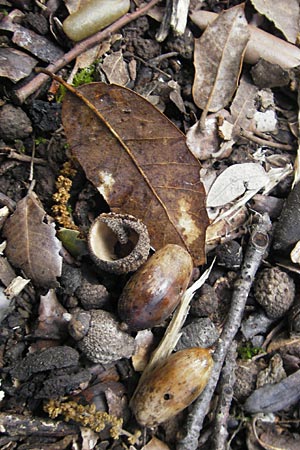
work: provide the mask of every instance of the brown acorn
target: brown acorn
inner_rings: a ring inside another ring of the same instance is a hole
[[[200,348],[192,348],[179,351],[171,355],[163,364],[158,366],[146,376],[132,398],[130,405],[133,412],[137,420],[142,426],[153,427],[170,419],[191,404],[200,394],[208,382],[211,372],[213,364],[213,360],[208,349]]]
[[[193,266],[192,258],[188,252],[180,246],[173,244],[169,244],[159,250],[142,266],[135,272],[125,286],[119,299],[118,308],[119,315],[121,319],[127,326],[131,330],[139,330],[153,327],[160,324],[174,311],[187,287],[192,274]]]

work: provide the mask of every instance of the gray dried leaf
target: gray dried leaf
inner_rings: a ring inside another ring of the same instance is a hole
[[[194,61],[195,69],[195,77],[193,87],[193,94],[194,100],[197,106],[204,110],[215,112],[226,106],[231,99],[236,89],[244,54],[250,35],[244,13],[244,6],[238,5],[220,14],[214,22],[208,26],[200,38],[195,41]]]
[[[122,50],[109,54],[111,55],[106,56],[101,66],[102,71],[104,72],[107,78],[110,83],[115,83],[122,86],[126,86],[130,80],[128,72],[127,66],[123,58]]]
[[[57,277],[61,276],[62,264],[62,258],[59,254],[62,245],[55,235],[55,227],[44,222],[46,214],[39,201],[37,196],[32,192],[18,202],[15,213],[7,220],[3,229],[3,235],[7,238],[6,256],[12,265],[23,270],[27,277],[31,279],[36,285],[43,287],[47,289],[58,286]]]
[[[263,15],[269,20],[274,23],[277,28],[282,32],[289,42],[296,43],[299,30],[299,19],[300,9],[298,0],[251,0],[252,4],[259,13]]]
[[[225,169],[212,185],[207,197],[207,207],[219,207],[233,201],[242,195],[247,190],[258,190],[266,184],[268,178],[264,169],[260,164],[252,163],[245,163],[241,164],[236,164]]]
[[[37,63],[37,60],[23,52],[12,48],[0,48],[0,76],[10,79],[14,83],[26,77],[30,74]]]
[[[227,120],[233,125],[232,136],[235,139],[239,134],[241,129],[245,129],[251,131],[254,129],[253,117],[256,111],[255,100],[258,92],[258,88],[252,84],[248,78],[242,75],[239,86],[230,108],[231,115]]]

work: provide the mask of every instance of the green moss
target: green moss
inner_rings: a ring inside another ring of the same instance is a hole
[[[75,87],[78,87],[85,84],[88,84],[95,81],[95,78],[97,69],[97,64],[100,60],[97,60],[89,66],[85,68],[81,69],[79,69],[74,77],[72,85]],[[63,99],[66,93],[66,89],[62,84],[59,88],[59,89],[58,93],[56,97],[56,100],[59,104]]]
[[[36,137],[34,141],[36,146],[37,146],[41,144],[45,144],[49,141],[46,138],[42,137]]]
[[[245,346],[238,347],[237,351],[240,358],[246,360],[252,359],[255,356],[263,352],[263,349],[259,347],[255,347],[249,342],[248,341],[245,345]]]

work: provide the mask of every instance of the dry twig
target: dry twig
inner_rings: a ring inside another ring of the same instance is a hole
[[[216,417],[213,429],[212,444],[214,450],[222,450],[226,448],[226,441],[228,436],[227,425],[229,416],[229,412],[233,396],[233,386],[235,382],[236,353],[237,344],[235,340],[229,349],[226,357],[226,361],[221,373],[220,390],[217,408],[215,416]]]
[[[55,73],[68,64],[78,56],[87,50],[90,49],[132,21],[145,14],[156,4],[162,0],[151,0],[149,3],[130,14],[125,15],[108,27],[101,31],[75,45],[72,49],[56,61],[48,66],[47,69],[50,72]],[[37,91],[48,79],[47,75],[40,73],[25,85],[14,92],[14,96],[16,101],[21,104],[31,95]]]
[[[211,399],[215,390],[226,355],[240,326],[245,306],[254,278],[269,244],[269,233],[271,229],[271,223],[267,214],[261,216],[251,235],[241,271],[240,277],[235,284],[231,306],[228,316],[214,355],[215,364],[209,381],[204,391],[195,403],[193,408],[187,419],[187,431],[186,436],[177,444],[177,450],[195,450],[198,445],[198,438],[202,427],[203,421],[207,413]]]

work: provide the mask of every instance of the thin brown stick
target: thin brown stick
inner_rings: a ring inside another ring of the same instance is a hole
[[[208,383],[205,389],[193,406],[192,410],[187,419],[187,431],[186,435],[177,445],[176,450],[195,450],[198,446],[198,438],[213,395],[218,382],[224,361],[229,348],[240,326],[246,302],[258,268],[269,245],[269,234],[271,227],[271,223],[267,214],[262,216],[252,232],[243,264],[240,277],[235,284],[230,311],[215,351],[214,356],[215,363]]]
[[[284,144],[278,143],[261,138],[257,136],[253,133],[245,130],[241,130],[240,135],[240,136],[252,141],[253,142],[263,146],[267,146],[273,148],[280,149],[288,151],[293,151],[297,148],[296,147],[288,144]]]
[[[20,154],[13,149],[9,147],[0,147],[0,155],[5,155],[8,159],[13,159],[24,162],[32,163],[36,164],[45,165],[47,164],[47,161],[41,158],[38,158],[26,155]]]
[[[149,3],[133,12],[125,15],[108,27],[101,31],[75,45],[72,49],[56,61],[53,63],[47,66],[47,70],[52,73],[55,73],[68,64],[78,56],[87,50],[90,49],[132,21],[141,16],[146,14],[153,6],[162,0],[151,0]],[[21,105],[27,98],[38,90],[48,80],[48,76],[44,74],[39,74],[25,85],[14,92],[14,99]]]

